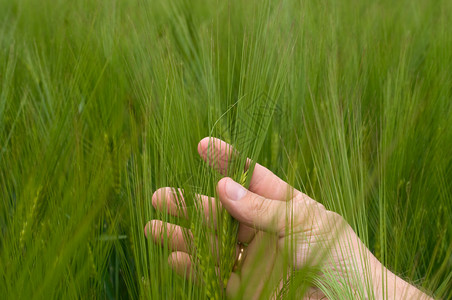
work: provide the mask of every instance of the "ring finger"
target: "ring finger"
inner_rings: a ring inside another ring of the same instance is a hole
[[[169,223],[164,222],[160,220],[152,220],[146,225],[145,229],[145,233],[148,238],[152,238],[154,242],[158,244],[163,245],[167,244],[171,251],[177,251],[184,252],[192,256],[195,255],[195,252],[193,240],[193,235],[191,231],[187,229],[177,225]],[[219,261],[219,255],[218,251],[219,249],[218,240],[216,236],[212,235],[213,236],[208,237],[210,245],[211,245],[212,253],[216,253],[217,261],[217,265]],[[238,245],[236,245],[236,257],[239,255],[240,249]]]

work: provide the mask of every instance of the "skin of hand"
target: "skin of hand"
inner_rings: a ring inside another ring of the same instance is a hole
[[[295,189],[261,165],[255,164],[248,190],[227,176],[217,183],[217,192],[222,206],[239,222],[238,241],[247,245],[246,253],[240,273],[232,273],[225,292],[232,298],[238,295],[244,299],[258,299],[264,291],[273,290],[275,295],[281,289],[284,264],[282,254],[289,244],[291,251],[288,264],[291,270],[300,270],[307,267],[318,268],[318,272],[329,278],[333,277],[353,291],[358,298],[395,299],[430,299],[427,295],[387,270],[364,245],[350,226],[339,214],[328,210],[321,204]],[[158,243],[163,243],[162,235],[167,233],[169,246],[173,251],[168,260],[169,264],[178,274],[187,276],[192,268],[194,259],[190,252],[190,248],[184,236],[184,229],[179,226],[152,219],[145,227],[145,234]],[[198,151],[201,157],[222,174],[226,174],[228,163],[234,152],[231,146],[221,140],[213,138],[205,138],[198,144]],[[172,188],[160,188],[152,196],[152,205],[159,210],[167,209],[169,213],[179,216],[183,205],[183,191]],[[203,206],[206,220],[217,215],[211,211],[215,208],[213,197],[198,195]],[[327,296],[318,288],[312,286],[305,294],[305,299],[321,299]],[[373,290],[373,295],[363,294],[358,292],[358,285],[363,286],[367,282]]]

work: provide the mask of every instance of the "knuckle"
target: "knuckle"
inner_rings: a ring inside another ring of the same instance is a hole
[[[319,202],[316,202],[317,207],[321,210],[326,211],[326,209],[324,205]]]
[[[267,212],[268,208],[268,206],[266,203],[265,199],[262,198],[256,195],[253,195],[251,199],[250,198],[251,209],[255,214],[260,215]]]
[[[291,205],[288,208],[286,213],[288,217],[288,221],[292,223],[294,227],[297,227],[302,225],[305,220],[304,221],[305,217],[306,206],[304,203],[297,201],[291,201],[287,204]]]
[[[307,195],[303,193],[299,193],[294,199],[294,201],[297,205],[299,210],[309,212],[309,213],[320,214],[326,211],[327,211],[324,205],[319,202],[318,202],[311,198]]]
[[[253,180],[251,180],[249,188],[251,190],[258,190],[261,186],[261,184],[267,184],[273,179],[274,175],[270,170],[265,170],[265,172],[261,172],[264,174],[259,176],[260,172],[256,172],[256,169],[253,174]],[[255,168],[261,167],[256,164]]]
[[[334,224],[339,225],[346,221],[344,219],[344,218],[336,212],[327,210],[325,213],[326,218],[331,222]]]

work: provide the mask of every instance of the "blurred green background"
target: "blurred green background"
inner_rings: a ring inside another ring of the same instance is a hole
[[[214,190],[200,185],[203,180],[196,144],[209,133],[226,140],[238,135],[235,130],[240,122],[253,124],[264,144],[260,152],[245,149],[252,157],[329,208],[343,214],[374,254],[392,271],[441,299],[452,298],[452,0],[386,1],[329,0],[313,1],[193,1],[0,0],[0,284],[0,292],[9,299],[54,298],[131,298],[172,299],[205,298],[204,291],[174,275],[165,262],[169,251],[147,242],[142,231],[146,221],[157,216],[150,204],[151,195],[158,187],[191,184],[208,193]],[[239,101],[242,113],[252,106],[261,108],[240,116],[230,108]]]

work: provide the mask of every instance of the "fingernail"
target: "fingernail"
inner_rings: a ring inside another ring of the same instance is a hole
[[[242,186],[231,179],[230,179],[226,182],[225,191],[226,189],[226,194],[229,199],[233,201],[237,201],[244,197],[247,192],[247,190]]]

